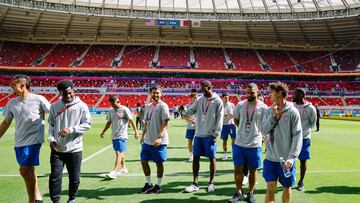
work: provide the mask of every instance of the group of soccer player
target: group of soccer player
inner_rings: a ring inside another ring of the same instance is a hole
[[[224,160],[228,159],[227,141],[229,133],[232,139],[232,157],[234,165],[234,176],[236,187],[235,194],[228,202],[235,202],[244,200],[248,202],[256,202],[254,192],[257,176],[257,169],[263,167],[263,176],[267,184],[265,202],[274,202],[274,195],[278,180],[283,187],[282,202],[289,202],[291,198],[291,188],[295,183],[295,159],[301,159],[301,176],[297,186],[300,191],[305,191],[303,182],[306,170],[306,160],[310,159],[310,138],[311,130],[316,122],[316,110],[305,98],[306,90],[298,87],[293,93],[293,102],[285,101],[289,91],[286,83],[278,82],[269,84],[270,96],[273,104],[269,107],[258,98],[259,89],[255,83],[248,84],[246,90],[246,99],[239,102],[236,106],[230,102],[227,93],[220,96],[213,92],[211,81],[205,80],[200,84],[202,95],[198,97],[196,91],[192,91],[190,95],[192,102],[185,107],[178,108],[182,116],[188,123],[186,134],[190,154],[189,159],[192,163],[193,181],[191,185],[185,188],[184,192],[190,193],[199,190],[199,179],[200,157],[205,156],[210,160],[210,174],[207,192],[215,192],[214,180],[216,169],[216,143],[219,136],[223,140]],[[82,139],[84,133],[89,130],[92,124],[91,116],[87,105],[76,96],[73,83],[69,80],[60,81],[57,85],[61,98],[51,105],[44,97],[31,93],[30,88],[31,79],[24,75],[14,75],[11,85],[17,97],[10,100],[4,109],[4,119],[0,126],[0,138],[7,130],[14,118],[16,122],[15,133],[15,147],[16,157],[20,167],[20,173],[24,180],[28,192],[29,202],[42,202],[42,198],[39,190],[34,166],[39,165],[39,155],[41,146],[44,141],[44,114],[48,112],[49,116],[48,120],[49,126],[48,138],[51,150],[51,171],[49,179],[49,185],[50,197],[53,202],[60,202],[63,169],[65,164],[69,175],[68,202],[76,202],[76,197],[79,186],[83,144]],[[167,159],[167,147],[169,143],[168,126],[170,114],[168,105],[161,100],[162,90],[160,86],[155,86],[150,89],[150,96],[153,102],[148,101],[144,113],[144,124],[140,140],[141,148],[140,159],[146,181],[140,193],[158,193],[162,191],[161,183],[164,173],[164,163]],[[120,168],[120,173],[128,173],[125,163],[125,154],[129,122],[133,128],[136,140],[139,136],[131,111],[126,107],[121,105],[118,97],[113,96],[108,99],[112,107],[106,118],[107,122],[99,137],[104,137],[107,130],[111,127],[112,131],[111,136],[116,158],[113,171],[106,175],[109,179],[115,179]],[[157,171],[157,180],[154,185],[152,181],[149,161],[156,163]],[[245,197],[242,186],[245,171],[249,171],[249,188]],[[262,160],[262,146],[265,142],[265,161]]]
[[[201,84],[202,97],[198,98],[195,92],[191,93],[192,102],[185,108],[181,109],[183,117],[188,123],[186,137],[189,141],[189,150],[190,154],[189,161],[193,161],[193,183],[183,191],[190,193],[199,190],[198,177],[200,155],[210,159],[210,178],[207,192],[215,192],[214,178],[216,166],[216,140],[219,135],[223,141],[224,156],[221,158],[224,160],[228,159],[227,148],[227,141],[230,133],[232,141],[232,157],[234,165],[234,177],[236,186],[235,195],[227,202],[235,202],[239,201],[256,202],[254,192],[257,176],[257,171],[262,165],[262,145],[265,141],[265,158],[263,162],[263,176],[267,184],[265,202],[274,202],[274,195],[278,180],[283,187],[282,202],[290,202],[291,196],[291,188],[295,185],[296,173],[295,161],[299,158],[301,165],[300,179],[297,188],[300,192],[305,190],[303,182],[307,166],[307,162],[310,158],[310,136],[317,119],[317,114],[314,106],[305,100],[306,90],[302,88],[295,89],[292,103],[286,100],[289,89],[285,83],[279,82],[269,84],[270,96],[273,104],[269,107],[258,98],[259,92],[257,85],[253,83],[248,84],[246,88],[246,99],[239,102],[236,106],[230,102],[227,94],[222,94],[222,99],[212,91],[212,83],[204,80]],[[248,192],[245,197],[242,186],[245,171],[249,171],[249,183]]]

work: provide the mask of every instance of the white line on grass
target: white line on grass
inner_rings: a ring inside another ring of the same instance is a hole
[[[106,147],[102,149],[97,152],[96,152],[88,157],[82,160],[82,164],[83,164],[94,157],[100,154],[108,149],[112,147],[112,145],[110,145],[106,146]]]
[[[108,149],[112,147],[111,143],[110,145],[109,145],[102,149],[94,153],[86,158],[82,160],[82,164],[83,164],[89,160],[100,154]],[[67,170],[68,169],[64,168],[63,173],[67,173]]]
[[[308,174],[329,173],[356,173],[360,172],[360,170],[319,170],[315,171],[310,171],[306,173]],[[106,173],[82,173],[81,176],[84,177],[105,177]],[[183,176],[192,176],[192,173],[190,172],[186,173],[175,173],[165,174],[165,176],[172,176],[176,177]],[[141,177],[145,175],[143,174],[134,174],[128,173],[130,174],[118,174],[118,176],[135,177]],[[0,177],[20,177],[20,175],[18,174],[0,174]],[[233,175],[233,173],[216,173],[216,175]],[[37,174],[38,177],[44,177],[49,176],[49,174]],[[199,175],[207,175],[210,173],[206,172],[200,172]],[[157,174],[151,174],[154,176]]]

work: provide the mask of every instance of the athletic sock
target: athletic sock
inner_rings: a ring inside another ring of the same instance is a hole
[[[151,176],[146,176],[146,183],[147,183],[151,185],[152,184],[151,180]]]
[[[162,178],[158,178],[157,181],[157,185],[160,186],[161,186]]]

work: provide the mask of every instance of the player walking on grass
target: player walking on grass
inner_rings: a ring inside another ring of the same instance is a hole
[[[224,116],[223,125],[221,133],[221,138],[223,141],[223,145],[224,155],[222,158],[222,160],[227,160],[228,158],[228,152],[227,141],[230,133],[231,140],[231,144],[233,145],[235,141],[236,135],[236,127],[234,123],[233,114],[234,108],[235,110],[235,105],[231,102],[229,100],[229,96],[227,93],[223,93],[225,94],[222,94],[222,98],[224,107]]]
[[[263,122],[262,132],[264,135],[268,135],[266,146],[266,156],[264,161],[263,176],[267,183],[267,187],[265,201],[267,203],[274,202],[276,185],[277,185],[277,179],[283,185],[282,201],[284,203],[288,203],[291,199],[291,188],[294,184],[296,180],[296,171],[295,162],[300,152],[302,144],[302,136],[301,119],[298,111],[291,102],[286,101],[288,91],[288,87],[285,83],[279,82],[269,84],[269,87],[273,104],[265,114]]]
[[[185,188],[184,192],[190,193],[199,190],[199,179],[200,156],[204,156],[210,159],[210,178],[208,188],[208,192],[215,192],[214,179],[216,168],[216,138],[220,135],[223,123],[224,110],[222,101],[218,95],[212,91],[212,85],[210,81],[204,80],[206,81],[201,82],[201,90],[204,94],[183,114],[186,116],[195,115],[196,119],[196,126],[193,150],[193,156],[194,156],[192,169],[193,171],[193,183],[189,186]]]
[[[262,135],[261,130],[263,117],[268,108],[264,103],[257,99],[258,91],[257,84],[251,83],[247,85],[246,92],[246,100],[240,101],[237,105],[234,111],[234,116],[235,124],[238,128],[238,131],[233,149],[234,175],[236,186],[236,191],[233,197],[227,202],[232,203],[239,201],[245,200],[252,203],[256,202],[253,192],[255,187],[257,176],[257,169],[261,167],[262,155]],[[245,199],[242,189],[242,185],[244,176],[243,171],[245,166],[249,168],[249,190]]]
[[[80,174],[82,159],[83,142],[82,140],[83,134],[90,129],[92,123],[92,119],[87,105],[79,99],[81,98],[75,96],[73,83],[69,80],[64,80],[57,83],[57,88],[62,97],[56,102],[51,105],[48,121],[49,123],[49,135],[48,139],[50,143],[51,153],[50,159],[51,169],[51,173],[49,179],[49,191],[51,200],[56,203],[60,202],[61,194],[62,177],[64,165],[66,165],[69,177],[68,200],[69,203],[75,203],[75,200],[80,182]]]
[[[140,143],[142,144],[141,154],[140,155],[141,163],[146,180],[145,186],[141,189],[141,193],[158,193],[162,191],[161,184],[164,172],[164,168],[163,164],[167,159],[167,146],[169,143],[167,127],[168,127],[168,121],[170,120],[170,116],[169,109],[167,104],[161,100],[162,91],[160,86],[155,86],[150,89],[151,95],[153,102],[147,105],[144,116],[145,120],[145,124]],[[149,163],[150,160],[156,163],[157,169],[157,184],[153,185],[151,181],[151,173]]]
[[[182,113],[185,109],[181,107],[180,106],[180,110],[183,120],[184,118],[187,122],[186,136],[185,136],[188,141],[189,159],[188,161],[191,162],[193,161],[193,141],[195,133],[195,126],[196,120],[195,116],[183,116]],[[197,98],[196,90],[194,88],[194,92],[193,90],[190,95],[191,101],[186,107],[187,110],[191,105],[193,105],[194,104]]]
[[[297,108],[300,114],[302,127],[303,142],[301,151],[299,156],[300,164],[300,179],[298,183],[298,187],[297,189],[302,192],[304,192],[305,188],[303,182],[305,175],[307,167],[307,162],[310,158],[310,147],[311,131],[313,127],[314,129],[317,119],[317,115],[316,108],[309,102],[305,100],[306,90],[303,88],[298,88],[294,90],[293,98],[294,106]]]
[[[128,169],[126,167],[125,162],[125,158],[126,144],[128,137],[128,125],[129,121],[133,128],[135,135],[135,139],[138,139],[138,134],[137,129],[133,120],[133,117],[130,111],[127,107],[121,105],[119,100],[117,96],[113,96],[108,99],[113,109],[109,111],[106,118],[107,122],[103,130],[100,135],[101,138],[104,138],[104,134],[108,129],[111,125],[112,131],[112,140],[113,148],[116,154],[116,158],[114,168],[110,173],[106,175],[109,179],[116,179],[118,170],[121,164],[121,173],[128,173]]]
[[[6,106],[3,114],[4,118],[0,126],[0,137],[2,137],[9,127],[13,119],[15,119],[15,150],[16,158],[19,164],[19,171],[24,180],[28,195],[28,203],[38,202],[42,202],[42,198],[38,186],[38,180],[35,171],[35,166],[39,166],[39,157],[41,145],[44,141],[44,114],[50,110],[50,104],[43,96],[31,93],[30,92],[31,79],[27,76],[23,75],[15,75],[12,79],[11,87],[17,96],[9,101]]]

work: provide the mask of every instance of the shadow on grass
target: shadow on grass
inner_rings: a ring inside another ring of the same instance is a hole
[[[167,149],[187,149],[187,147],[185,146],[168,146]]]
[[[314,190],[305,191],[305,193],[314,194],[325,193],[342,194],[360,194],[360,187],[356,187],[342,186],[321,186],[323,187],[318,187]]]
[[[89,200],[102,200],[106,201],[110,197],[133,196],[135,199],[137,195],[148,196],[149,200],[144,200],[140,202],[146,203],[159,202],[172,202],[176,203],[181,201],[182,202],[225,202],[232,197],[235,189],[235,185],[233,181],[219,182],[215,182],[216,189],[214,193],[210,193],[206,192],[208,183],[206,179],[199,182],[200,190],[196,192],[189,194],[184,193],[182,196],[185,199],[172,199],[166,196],[179,194],[183,192],[184,188],[185,188],[191,184],[191,179],[188,181],[176,181],[172,182],[162,185],[163,191],[159,194],[140,194],[139,192],[142,186],[136,187],[113,187],[111,188],[101,187],[93,189],[79,189],[77,197],[82,198]],[[265,194],[267,190],[263,189],[256,189],[254,194]],[[64,200],[66,199],[68,194],[68,190],[63,190],[61,194]],[[224,198],[221,200],[211,200],[211,196],[214,196]],[[276,193],[281,192],[282,188],[278,187],[276,190]],[[43,197],[49,197],[49,193],[45,193]],[[247,192],[247,187],[245,187],[243,192]],[[64,184],[63,187],[67,187]]]
[[[197,197],[191,197],[188,199],[159,199],[159,198],[147,200],[141,201],[139,202],[144,203],[159,203],[157,202],[163,203],[161,202],[166,203],[170,202],[172,203],[189,202],[189,203],[196,202],[211,202],[215,203],[217,202],[222,203],[227,201],[227,199],[221,200],[214,200],[200,199]]]

